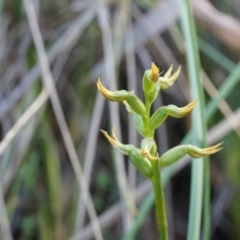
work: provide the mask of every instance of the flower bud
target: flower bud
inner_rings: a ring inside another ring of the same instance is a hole
[[[160,157],[160,163],[161,167],[166,166],[168,166],[176,162],[186,155],[188,154],[189,155],[194,158],[198,158],[213,154],[221,150],[223,148],[219,147],[222,145],[222,142],[211,147],[201,149],[192,145],[182,145],[175,147],[171,149],[165,153]]]
[[[118,102],[120,102],[126,100],[128,97],[128,92],[124,90],[112,92],[113,91],[110,91],[103,86],[101,82],[100,78],[98,78],[97,85],[97,87],[100,93],[106,98],[111,101]]]
[[[152,116],[149,122],[149,128],[153,130],[160,126],[165,120],[167,117],[168,116],[179,118],[183,117],[192,111],[196,104],[198,99],[195,100],[186,106],[182,108],[179,108],[174,105],[170,105],[159,108]]]
[[[186,106],[181,108],[179,108],[174,105],[169,105],[167,111],[169,116],[177,118],[180,118],[185,116],[192,111],[196,104],[198,100],[199,99],[196,99],[190,103]]]
[[[145,71],[143,78],[142,85],[144,92],[146,93],[150,92],[153,88],[154,87],[154,83],[156,83],[158,81],[159,77],[159,70],[157,66],[153,63],[151,65],[151,69]]]
[[[149,103],[153,103],[157,97],[159,93],[161,86],[160,82],[158,82],[160,81],[156,82],[152,91],[150,92],[149,92],[147,96],[144,97],[147,98]]]
[[[181,146],[177,146],[169,150],[160,157],[160,165],[161,167],[168,166],[176,162],[186,155],[187,153],[187,149],[186,145],[179,145]]]
[[[164,122],[168,115],[167,112],[167,106],[165,106],[160,108],[152,115],[152,117],[150,119],[149,123],[149,127],[151,130],[155,130],[157,128]]]
[[[102,84],[100,78],[99,78],[97,83],[97,87],[100,93],[106,98],[111,101],[117,102],[121,102],[126,101],[132,109],[135,112],[141,115],[144,115],[146,110],[145,111],[145,107],[141,100],[132,92],[128,92],[124,90],[118,91],[113,92],[106,89]]]
[[[128,98],[126,100],[129,105],[132,109],[133,111],[142,116],[144,116],[146,111],[145,107],[142,101],[132,92],[128,92]]]
[[[149,179],[151,178],[153,174],[151,162],[146,158],[141,155],[140,150],[141,149],[134,148],[129,155],[130,160],[132,163],[142,175]]]

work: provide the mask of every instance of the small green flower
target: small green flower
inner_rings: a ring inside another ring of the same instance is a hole
[[[149,128],[153,130],[160,126],[166,119],[169,116],[177,118],[180,118],[185,116],[192,111],[196,104],[198,99],[196,99],[190,103],[186,106],[181,108],[179,108],[174,105],[170,105],[159,108],[152,116],[150,119],[149,126]]]
[[[113,91],[110,91],[103,86],[101,82],[100,77],[97,82],[97,87],[100,93],[106,98],[111,101],[118,102],[119,102],[123,101],[127,99],[129,94],[128,92],[124,90],[112,92]]]
[[[194,158],[199,158],[216,153],[222,149],[221,145],[223,144],[221,143],[219,143],[215,145],[207,148],[204,148],[202,149],[192,145],[183,145],[177,146],[171,149],[165,153],[160,157],[160,163],[161,167],[170,165],[176,162],[186,155],[188,154],[190,156]]]
[[[198,98],[196,99],[184,107],[180,108],[179,108],[174,105],[169,105],[168,108],[168,115],[175,118],[181,118],[185,116],[191,112],[196,105],[198,100]]]
[[[144,138],[141,143],[141,155],[144,157],[148,158],[150,160],[157,160],[158,158],[158,156],[155,156],[157,148],[156,144],[154,140],[155,139],[149,138]]]
[[[112,137],[108,135],[109,134],[105,131],[104,130],[100,130],[111,144],[114,148],[125,155],[129,155],[132,150],[133,147],[134,149],[134,146],[129,144],[125,145],[120,142],[119,141],[116,136],[114,130],[114,128],[112,128]]]
[[[114,130],[112,127],[112,137],[108,135],[109,134],[105,131],[101,130],[101,131],[108,140],[112,145],[115,149],[128,156],[129,156],[129,158],[132,163],[143,176],[150,179],[152,176],[153,175],[152,168],[150,161],[146,157],[142,156],[141,151],[141,150],[129,144],[125,145],[119,142],[114,132]]]
[[[112,92],[105,88],[102,84],[100,78],[99,78],[97,82],[97,87],[100,93],[106,98],[111,101],[117,102],[121,102],[126,101],[133,110],[134,111],[140,115],[144,115],[146,110],[145,111],[145,107],[141,100],[132,92],[129,92],[124,90]]]

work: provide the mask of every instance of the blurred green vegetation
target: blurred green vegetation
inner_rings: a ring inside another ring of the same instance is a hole
[[[107,1],[101,5],[91,1],[84,0],[66,1],[47,0],[34,2],[38,20],[61,105],[81,165],[89,179],[89,191],[101,224],[104,239],[147,239],[156,239],[155,218],[151,202],[150,188],[144,187],[145,179],[132,169],[127,158],[123,159],[124,170],[132,193],[137,195],[137,206],[140,211],[136,218],[128,213],[118,182],[111,148],[97,129],[110,129],[112,124],[110,120],[112,112],[108,105],[99,98],[95,83],[99,76],[106,85],[115,80],[117,88],[132,90],[132,85],[136,94],[141,94],[141,76],[153,60],[164,73],[170,64],[174,64],[174,71],[181,64],[183,72],[177,83],[168,91],[164,92],[158,100],[159,104],[174,104],[182,106],[189,101],[190,92],[184,41],[180,26],[180,16],[178,4],[173,0],[163,1],[128,0],[130,14],[120,15],[123,4],[119,1]],[[1,195],[0,208],[2,214],[0,224],[0,239],[44,239],[95,239],[93,233],[88,212],[80,200],[82,195],[60,131],[58,122],[50,102],[48,100],[19,131],[15,131],[14,139],[8,143],[0,158]],[[217,90],[224,91],[223,87],[231,89],[217,99],[209,94],[210,88],[201,81],[206,89],[204,93],[206,105],[224,99],[228,108],[218,108],[208,120],[208,130],[217,127],[222,122],[221,129],[217,129],[218,135],[224,127],[231,125],[227,119],[234,113],[239,122],[239,108],[240,76],[239,71],[240,41],[236,33],[240,32],[239,21],[240,5],[238,1],[207,2],[214,10],[207,19],[202,13],[208,14],[204,4],[197,8],[196,1],[193,2],[200,57],[201,67]],[[43,88],[38,59],[28,22],[23,1],[7,0],[0,2],[0,112],[2,144],[10,130],[38,97]],[[210,158],[211,174],[211,240],[227,239],[231,240],[239,239],[240,211],[239,207],[240,187],[240,143],[237,124],[222,135],[216,136],[215,142],[224,141],[223,150]],[[175,174],[167,167],[165,177],[169,217],[170,239],[186,239],[189,201],[188,190],[191,179],[189,165],[184,165],[182,170]],[[159,142],[160,149],[169,148],[179,143],[191,128],[190,117],[183,120],[168,119],[166,124],[156,134],[157,139],[163,139],[167,142]],[[139,144],[139,138],[133,130],[125,110],[121,105],[119,128],[125,143],[132,141]],[[114,61],[117,50],[108,45],[108,53],[104,49],[104,37],[110,34],[109,38],[114,47],[114,34],[118,24],[124,24],[125,20],[127,26],[120,31],[123,42],[120,47],[121,59],[109,65],[108,57]],[[100,26],[100,17],[107,11],[107,22],[110,32]],[[227,27],[222,24],[222,13],[227,15]],[[116,75],[116,79],[109,79],[109,74],[113,71]],[[171,195],[179,197],[180,201],[173,200]],[[80,213],[80,208],[84,208],[86,214]],[[225,37],[218,33],[226,31]],[[234,45],[230,39],[236,39]],[[12,238],[7,237],[10,231]],[[4,209],[8,217],[4,217]],[[65,40],[57,45],[61,39]]]

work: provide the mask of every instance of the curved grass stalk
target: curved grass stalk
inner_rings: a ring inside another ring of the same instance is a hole
[[[191,92],[191,98],[193,99],[199,96],[199,104],[196,108],[192,115],[193,119],[193,127],[194,134],[192,134],[192,139],[193,143],[201,146],[202,147],[206,146],[206,119],[204,113],[205,105],[204,100],[203,89],[200,82],[200,63],[198,49],[198,45],[196,35],[195,25],[192,12],[190,5],[190,1],[186,0],[187,1],[180,1],[179,4],[181,10],[181,14],[183,33],[186,41],[188,69],[190,82]],[[202,209],[203,191],[205,191],[204,198],[204,206],[209,209],[210,200],[208,190],[209,192],[209,177],[204,172],[209,174],[209,166],[208,159],[205,158],[204,161],[193,161],[192,164],[191,189],[190,198],[190,208],[188,225],[188,229],[187,240],[196,240],[200,239],[200,233],[202,214]],[[204,217],[205,236],[209,236],[205,239],[209,239],[210,234],[209,220],[210,216],[208,212],[208,216]]]

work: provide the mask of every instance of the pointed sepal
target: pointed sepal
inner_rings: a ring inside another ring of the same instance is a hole
[[[180,65],[176,72],[172,75],[171,74],[173,68],[172,65],[170,67],[163,77],[159,77],[159,80],[161,84],[161,89],[164,90],[170,87],[171,86],[172,86],[179,76],[181,71],[181,67]]]
[[[114,130],[114,128],[112,128],[112,137],[105,131],[104,130],[100,130],[104,135],[113,147],[120,152],[126,155],[129,155],[132,150],[134,147],[134,146],[129,144],[125,145],[120,142],[119,141],[116,136]]]
[[[223,142],[222,142],[220,143],[219,143],[213,146],[206,148],[202,149],[192,145],[187,145],[188,153],[191,157],[196,158],[205,157],[203,156],[211,155],[218,152],[218,151],[222,150],[221,144],[222,146]]]

